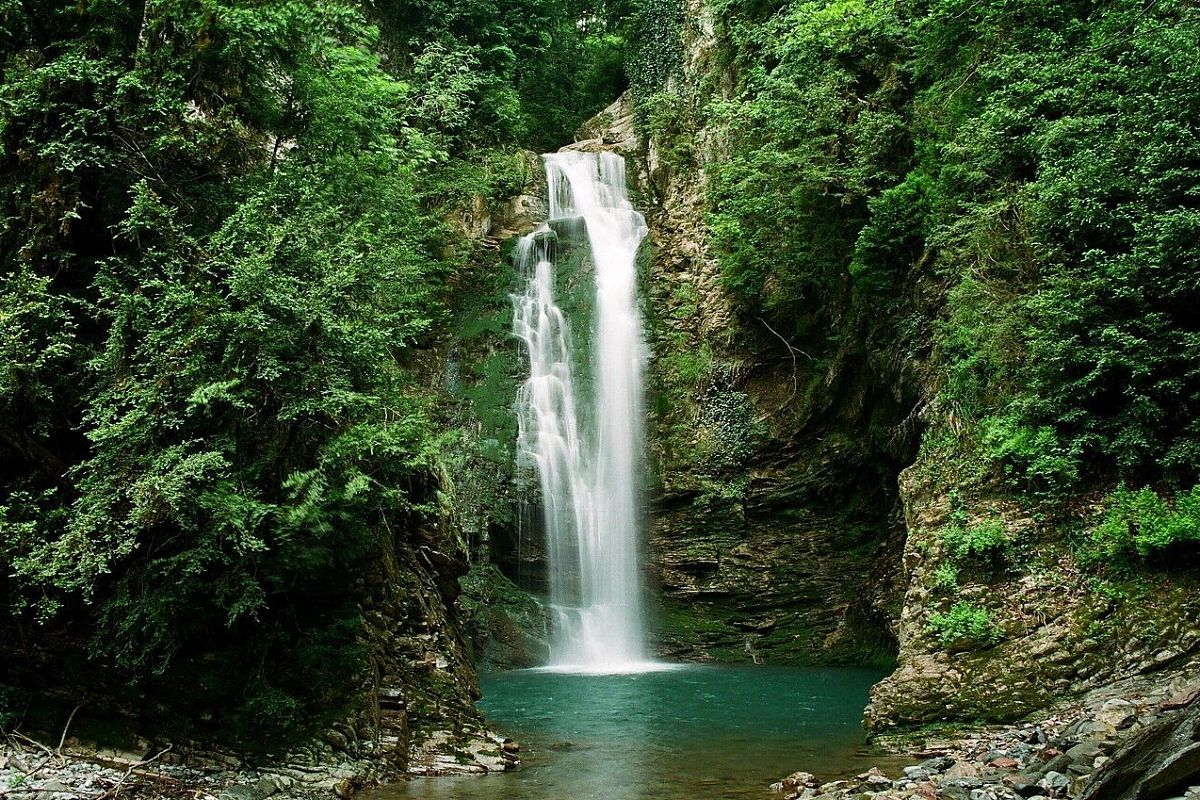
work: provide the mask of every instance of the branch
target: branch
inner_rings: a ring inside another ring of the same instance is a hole
[[[19,738],[45,752],[52,758],[55,754],[53,750],[37,741],[19,732],[14,731],[11,735],[17,738]]]
[[[61,755],[61,751],[66,739],[71,724],[76,714],[82,706],[82,704],[77,704],[71,712],[64,726],[58,745],[55,750],[56,755]]]
[[[762,324],[777,338],[784,344],[787,349],[792,362],[792,377],[793,387],[791,395],[784,402],[771,416],[777,414],[790,404],[798,392],[797,367],[796,352],[804,356],[810,361],[813,360],[811,356],[801,349],[794,346],[789,342],[761,317],[756,318]]]
[[[24,432],[13,429],[5,425],[0,425],[0,445],[6,445],[31,463],[47,477],[62,486],[65,482],[64,476],[68,469],[67,464],[50,450]]]
[[[153,762],[165,754],[172,749],[172,744],[168,746],[152,757],[147,759],[142,760],[130,765],[122,776],[112,788],[99,796],[98,800],[108,800],[116,797],[125,782],[136,769],[143,767]]]

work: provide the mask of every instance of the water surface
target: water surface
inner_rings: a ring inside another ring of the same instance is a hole
[[[621,675],[578,675],[539,671],[515,671],[484,677],[482,706],[494,728],[521,741],[523,766],[514,772],[482,777],[419,779],[382,790],[372,800],[585,800],[729,800],[772,797],[768,785],[801,768],[828,780],[888,762],[867,748],[860,722],[870,686],[884,675],[874,670],[687,665],[673,670]]]

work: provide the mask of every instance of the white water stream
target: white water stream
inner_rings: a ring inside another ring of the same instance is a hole
[[[636,671],[653,667],[646,657],[639,560],[641,464],[643,436],[643,379],[646,357],[636,291],[636,255],[647,230],[643,216],[633,208],[626,194],[625,160],[613,153],[562,152],[543,156],[549,187],[549,220],[519,242],[515,262],[525,284],[524,293],[514,296],[514,332],[525,344],[531,370],[518,396],[519,459],[537,470],[541,487],[552,605],[558,616],[552,642],[551,668],[592,673]],[[593,345],[589,353],[574,353],[569,322],[555,298],[555,260],[560,248],[559,235],[583,229],[595,278]],[[583,365],[594,389],[585,397],[572,365]]]

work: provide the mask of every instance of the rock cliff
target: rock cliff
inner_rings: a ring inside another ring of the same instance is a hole
[[[824,298],[811,326],[784,337],[765,320],[746,314],[724,290],[707,238],[707,173],[725,158],[723,131],[704,109],[734,84],[706,4],[686,3],[683,64],[661,94],[635,102],[625,97],[581,130],[579,147],[614,147],[629,157],[652,231],[644,278],[655,398],[651,405],[654,482],[649,554],[664,606],[659,639],[663,651],[681,658],[794,662],[883,660],[898,651],[898,669],[874,690],[866,722],[873,731],[945,720],[1011,720],[1113,681],[1186,669],[1200,647],[1197,574],[1184,565],[1151,569],[1128,581],[1095,581],[1078,562],[1074,542],[1100,497],[1076,497],[1067,511],[1050,512],[997,480],[982,478],[946,411],[940,408],[931,327],[943,312],[946,292],[926,263],[929,253],[898,269],[906,320],[888,319],[847,282]],[[974,535],[999,537],[992,549],[962,542]]]
[[[894,477],[911,447],[901,429],[914,401],[907,379],[865,349],[810,355],[811,343],[787,341],[764,320],[742,315],[724,290],[706,239],[706,166],[721,157],[720,130],[704,128],[688,117],[697,85],[721,86],[708,10],[698,3],[686,15],[687,56],[675,89],[681,127],[695,147],[686,157],[640,129],[630,96],[623,97],[582,128],[573,149],[616,149],[628,158],[638,200],[652,228],[643,277],[651,366],[651,518],[648,561],[662,602],[656,642],[663,654],[682,659],[795,663],[888,663],[895,646],[892,618],[899,614],[898,567],[903,528]],[[864,309],[851,307],[852,324],[865,324]],[[874,437],[871,431],[887,428],[887,437]]]
[[[875,687],[867,714],[868,727],[878,731],[902,725],[952,719],[1014,720],[1065,697],[1140,674],[1169,673],[1187,667],[1200,653],[1200,598],[1194,573],[1157,571],[1121,585],[1090,580],[1070,546],[1070,524],[1060,519],[1047,519],[1008,492],[980,487],[956,471],[951,453],[929,451],[899,476],[907,531],[903,562],[907,588],[899,624],[900,657],[897,672]],[[992,634],[953,640],[937,630],[936,620],[963,602],[987,611]],[[988,525],[1002,537],[992,552],[957,556],[951,552],[961,531],[982,530]]]

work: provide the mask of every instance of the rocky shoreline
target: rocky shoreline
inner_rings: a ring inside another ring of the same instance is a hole
[[[770,787],[785,800],[1054,800],[1065,797],[1086,800],[1164,800],[1171,798],[1200,799],[1200,670],[1167,677],[1141,676],[1094,690],[1080,700],[1058,705],[1019,724],[988,727],[930,737],[910,733],[885,736],[876,741],[886,750],[912,755],[914,763],[892,777],[876,767],[851,779],[823,782],[808,772],[796,772]]]
[[[36,800],[74,800],[124,798],[189,798],[193,800],[261,800],[276,796],[296,798],[348,797],[370,777],[367,764],[355,762],[332,763],[317,752],[292,754],[285,763],[256,769],[234,756],[216,753],[182,756],[169,747],[141,756],[137,752],[92,748],[76,743],[52,749],[32,739],[11,734],[0,748],[0,797]]]
[[[170,746],[159,749],[148,745],[145,753],[93,747],[69,740],[54,748],[19,734],[9,734],[0,744],[0,797],[21,800],[114,800],[118,797],[134,800],[240,800],[348,798],[363,789],[395,778],[370,759],[346,760],[333,750],[316,744],[289,754],[286,758],[256,766],[228,752],[180,753]],[[413,754],[409,775],[482,774],[512,769],[518,762],[518,744],[495,734],[486,735],[462,757],[448,756],[435,742]]]

